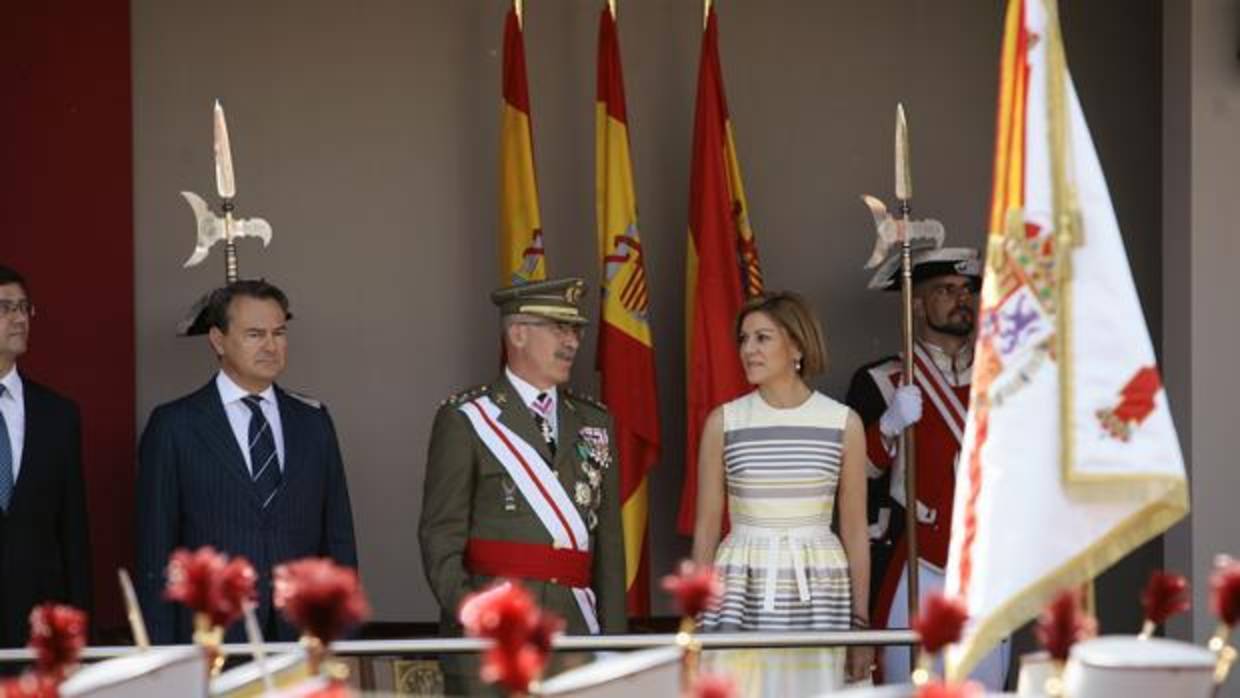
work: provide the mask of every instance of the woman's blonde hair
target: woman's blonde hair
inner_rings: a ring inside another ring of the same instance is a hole
[[[793,292],[783,291],[751,297],[744,303],[737,315],[734,331],[738,339],[744,319],[752,313],[761,312],[769,316],[782,328],[802,353],[802,360],[798,372],[803,378],[822,374],[827,370],[828,358],[823,327],[802,296]]]

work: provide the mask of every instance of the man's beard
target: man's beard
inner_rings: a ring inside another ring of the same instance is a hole
[[[942,334],[959,337],[967,337],[971,335],[975,327],[974,313],[967,311],[954,311],[950,314],[945,322],[940,322],[929,321],[928,324],[931,329]],[[957,317],[963,316],[962,319],[953,319],[954,316]]]

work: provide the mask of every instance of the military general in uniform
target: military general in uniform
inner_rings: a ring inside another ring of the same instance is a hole
[[[419,532],[424,570],[442,611],[441,630],[447,635],[460,635],[457,610],[464,596],[502,578],[518,579],[544,608],[564,617],[569,635],[625,631],[625,574],[619,496],[619,474],[609,415],[603,405],[565,389],[587,320],[578,307],[585,286],[579,278],[527,283],[495,291],[491,298],[500,309],[506,365],[496,380],[452,396],[440,407],[434,421],[428,455]],[[456,656],[442,660],[448,694],[475,694],[479,689],[476,658]]]

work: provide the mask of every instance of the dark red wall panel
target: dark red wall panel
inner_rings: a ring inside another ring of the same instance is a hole
[[[135,436],[135,356],[132,139],[129,7],[128,0],[46,0],[8,5],[0,33],[0,260],[25,274],[39,312],[32,329],[31,350],[19,363],[25,373],[78,401],[83,413],[85,462],[91,522],[97,627],[114,628],[124,623],[114,570],[132,560],[132,521]]]

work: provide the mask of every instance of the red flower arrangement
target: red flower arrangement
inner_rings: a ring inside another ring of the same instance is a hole
[[[243,616],[245,604],[256,599],[255,587],[257,576],[249,562],[240,557],[230,559],[208,545],[193,551],[179,549],[172,554],[167,569],[166,599],[180,603],[194,612],[207,618],[211,626],[225,628]]]
[[[722,674],[702,674],[695,679],[688,694],[693,698],[737,698],[739,693],[734,681],[730,676]]]
[[[921,609],[911,626],[920,635],[922,648],[929,654],[937,654],[945,647],[960,640],[968,614],[967,609],[962,601],[936,593],[927,596],[922,602]]]
[[[1218,617],[1221,623],[1229,629],[1235,626],[1240,620],[1240,562],[1227,556],[1220,556],[1216,560],[1216,568],[1211,577],[1211,609]]]
[[[1145,625],[1140,636],[1147,637],[1152,635],[1156,627],[1165,623],[1170,617],[1189,609],[1190,602],[1187,579],[1180,575],[1163,571],[1154,571],[1141,597],[1145,618]]]
[[[723,586],[714,568],[709,565],[698,565],[688,560],[682,561],[676,574],[663,577],[662,588],[672,594],[682,617],[692,619],[718,602],[723,593]]]
[[[515,582],[505,581],[467,597],[462,604],[458,616],[467,635],[494,640],[494,645],[484,653],[480,676],[486,683],[497,683],[514,692],[527,692],[531,683],[541,675],[549,658],[554,637],[562,631],[564,624],[562,619],[539,608],[525,589]]]
[[[982,685],[976,682],[970,681],[965,683],[933,682],[922,685],[916,694],[917,698],[983,698],[985,692]]]
[[[274,603],[290,623],[325,646],[368,618],[371,610],[355,570],[338,565],[328,558],[307,558],[276,566],[274,573]]]
[[[0,698],[59,698],[59,681],[51,676],[37,673],[26,673],[18,677],[10,678],[0,682]]]
[[[63,679],[66,670],[76,663],[81,650],[86,643],[87,621],[85,612],[70,606],[52,603],[43,603],[32,609],[29,619],[30,627],[29,647],[35,652],[37,672],[57,680]]]
[[[1067,661],[1072,644],[1096,636],[1097,627],[1095,619],[1085,614],[1081,607],[1081,595],[1077,590],[1069,589],[1056,596],[1042,613],[1037,622],[1035,633],[1038,640],[1054,660],[1060,662]]]

